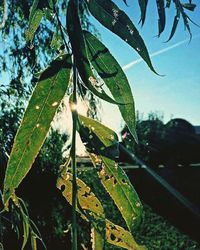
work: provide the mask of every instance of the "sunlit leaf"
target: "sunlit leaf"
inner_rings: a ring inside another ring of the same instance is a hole
[[[135,241],[131,233],[119,226],[114,224],[110,221],[104,218],[103,208],[100,202],[88,186],[84,182],[77,178],[78,192],[78,201],[81,209],[78,208],[77,210],[85,220],[89,220],[92,224],[102,219],[105,220],[105,226],[106,234],[105,234],[107,242],[111,244],[125,249],[131,250],[143,250],[146,248],[138,245]],[[59,178],[57,182],[57,187],[62,190],[62,194],[69,203],[72,204],[72,176],[70,173],[66,173],[66,174]],[[102,248],[95,248],[98,249],[104,249]],[[87,211],[87,213],[84,212]]]
[[[31,244],[32,250],[37,250],[37,238],[33,232],[31,232]]]
[[[101,234],[93,227],[92,226],[91,233],[91,238],[92,246],[92,250],[100,250],[104,249],[104,244],[105,246],[104,240]]]
[[[80,21],[79,19],[77,6],[73,0],[70,0],[68,4],[67,15],[67,29],[72,48],[73,54],[75,58],[75,62],[79,73],[83,82],[90,91],[97,96],[102,99],[111,103],[115,103],[116,105],[116,101],[109,97],[102,88],[98,87],[98,82],[94,75],[90,66],[89,59],[88,61],[85,45],[85,43],[81,27]]]
[[[80,123],[79,126],[79,132],[82,140],[89,152],[94,154],[90,154],[92,160],[95,165],[97,161],[101,165],[101,169],[99,175],[101,182],[115,203],[123,217],[130,231],[140,222],[142,210],[142,206],[137,194],[124,171],[121,168],[113,159],[119,151],[114,151],[117,144],[117,137],[113,131],[109,129],[97,122],[89,118],[86,118],[82,116],[79,116]]]
[[[148,0],[138,0],[140,8],[141,14],[141,16],[140,21],[143,26],[145,21],[146,15],[147,6],[148,4]]]
[[[143,40],[138,31],[128,16],[121,10],[110,0],[89,0],[88,3],[88,7],[92,15],[103,25],[108,29],[117,35],[121,38],[133,48],[134,48],[147,64],[153,72],[157,73],[156,72],[151,62],[148,51]]]
[[[130,86],[129,85],[128,80],[121,67],[114,57],[111,54],[107,48],[94,36],[85,30],[84,34],[87,46],[87,51],[89,59],[95,69],[99,75],[104,81],[106,85],[109,89],[111,93],[115,100],[119,103],[124,103],[124,105],[118,105],[120,111],[123,118],[132,134],[137,142],[137,136],[135,130],[136,123],[135,118],[135,111],[134,102]]]
[[[164,31],[166,19],[165,14],[165,9],[164,0],[156,0],[158,13],[159,18],[158,23],[158,29],[159,31],[158,36],[160,36],[160,34]]]
[[[4,183],[3,201],[5,205],[14,191],[18,186],[26,175],[30,169],[40,149],[43,144],[52,121],[58,107],[63,98],[68,86],[71,67],[71,57],[68,55],[59,57],[51,63],[51,65],[42,73],[40,78],[32,95],[20,126],[16,135],[6,171]]]
[[[134,228],[136,226],[141,222],[142,206],[138,196],[124,170],[116,163],[112,160],[105,157],[101,157],[102,163],[102,167],[99,173],[99,176],[103,185],[110,195],[117,206],[125,221],[130,231],[132,231]]]
[[[94,236],[93,240],[98,240],[98,241],[94,243],[97,244],[101,246],[104,244],[105,232],[105,219],[104,210],[102,206],[100,201],[99,201],[91,190],[82,180],[78,179],[77,178],[78,198],[78,202],[77,211],[82,214],[82,218],[92,223]],[[70,204],[72,204],[72,175],[69,173],[65,173],[59,178],[58,179],[57,184],[57,188],[61,189],[63,194],[63,195]]]

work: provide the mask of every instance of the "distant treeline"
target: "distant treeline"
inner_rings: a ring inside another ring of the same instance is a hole
[[[139,142],[140,143],[136,144],[131,136],[128,131],[127,127],[124,127],[121,133],[122,137],[122,142],[126,147],[128,149],[133,152],[139,157],[145,161],[152,166],[156,166],[160,164],[164,164],[168,166],[176,166],[179,164],[186,166],[192,163],[200,163],[200,135],[196,133],[194,126],[187,121],[183,119],[171,119],[168,123],[164,124],[161,119],[155,116],[147,120],[139,121],[137,123],[137,130]],[[122,161],[125,160],[122,154]]]

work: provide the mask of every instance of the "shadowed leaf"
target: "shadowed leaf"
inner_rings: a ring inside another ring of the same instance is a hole
[[[141,15],[140,21],[142,25],[143,27],[146,17],[146,12],[148,1],[149,0],[138,0],[140,8],[141,14]]]
[[[195,10],[196,6],[196,4],[188,3],[184,3],[186,4],[182,4],[183,7],[188,10],[193,11]]]
[[[88,2],[88,6],[91,13],[98,21],[108,29],[117,35],[137,51],[137,52],[143,59],[147,64],[151,70],[157,74],[151,62],[148,51],[143,40],[138,31],[130,19],[123,11],[118,8],[116,4],[109,0],[89,0]]]
[[[81,138],[87,149],[90,153],[94,153],[97,155],[101,155],[114,159],[119,157],[118,140],[116,133],[107,127],[92,119],[79,115],[78,131],[80,134]]]
[[[160,36],[160,34],[164,31],[166,19],[165,14],[165,9],[164,0],[156,0],[158,13],[159,18],[158,23],[158,27],[159,33],[158,31],[158,36]]]
[[[90,63],[87,57],[84,38],[83,35],[79,18],[78,14],[78,10],[76,5],[73,0],[70,0],[68,4],[67,15],[67,29],[72,48],[73,53],[75,58],[77,68],[83,82],[90,91],[97,96],[102,99],[111,103],[117,104],[115,103],[117,102],[107,95],[103,89],[98,87],[98,82],[95,77],[90,66]]]
[[[174,35],[180,18],[180,12],[178,9],[176,15],[174,18],[172,29],[169,37],[167,41],[167,42],[171,40],[172,39]]]
[[[129,85],[128,80],[121,67],[105,46],[94,36],[90,33],[85,30],[84,34],[87,46],[88,57],[92,64],[95,69],[99,75],[104,81],[106,85],[109,89],[111,93],[115,100],[119,103],[124,103],[124,105],[118,105],[120,111],[123,118],[132,134],[137,142],[137,136],[135,130],[135,111],[134,102],[130,86]]]

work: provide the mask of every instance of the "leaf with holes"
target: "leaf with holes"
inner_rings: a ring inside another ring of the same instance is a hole
[[[128,80],[121,67],[114,57],[111,54],[107,48],[94,36],[90,33],[84,30],[84,35],[87,47],[87,53],[90,61],[100,77],[103,79],[106,85],[109,89],[111,93],[115,100],[119,103],[125,103],[118,106],[122,116],[134,138],[137,142],[137,137],[135,129],[136,124],[135,117],[135,110],[133,97],[131,91],[131,89],[129,85]]]
[[[141,246],[137,244],[133,237],[133,236],[130,232],[119,226],[115,224],[108,220],[106,220],[106,236],[107,242],[118,247],[119,247],[130,250],[146,250],[148,249],[144,246]]]
[[[100,201],[99,201],[91,190],[84,182],[79,179],[77,179],[78,196],[77,203],[77,211],[81,214],[82,218],[92,223],[93,228],[92,232],[94,237],[93,236],[94,243],[93,241],[93,245],[97,245],[101,247],[98,249],[103,249],[104,240],[105,236],[105,220],[104,211]],[[57,188],[61,189],[63,195],[70,204],[72,204],[72,175],[69,173],[65,173],[59,178],[58,179],[57,184]]]
[[[138,31],[130,19],[123,11],[119,9],[117,5],[115,4],[110,0],[89,0],[88,3],[88,7],[92,15],[103,25],[108,29],[117,35],[133,48],[134,48],[147,64],[151,70],[157,74],[151,62],[151,60],[147,49],[143,40]]]
[[[81,139],[85,145],[88,151],[97,155],[101,155],[114,159],[119,157],[118,138],[117,134],[112,130],[96,121],[92,119],[79,115],[78,131],[81,137]]]
[[[83,82],[90,91],[97,96],[102,99],[111,103],[117,104],[117,102],[107,95],[104,90],[100,87],[98,86],[98,82],[95,77],[90,66],[90,63],[88,59],[86,50],[85,45],[85,43],[81,27],[80,20],[78,14],[78,9],[76,5],[73,0],[70,0],[68,4],[67,15],[67,29],[72,48],[73,53],[76,61],[76,65],[79,73]]]
[[[118,146],[117,141],[117,135],[113,131],[97,122],[89,118],[84,117],[79,115],[79,132],[82,140],[85,145],[90,153],[91,158],[94,164],[96,164],[96,162],[101,163],[102,167],[101,171],[99,172],[99,176],[103,185],[117,206],[123,217],[130,231],[140,222],[141,218],[142,210],[142,206],[137,194],[124,171],[123,171],[113,159],[117,157],[118,151],[114,151],[114,152],[110,150]]]
[[[30,99],[29,103],[22,121],[15,138],[13,146],[6,171],[4,183],[3,199],[5,206],[13,192],[19,185],[30,169],[40,149],[43,144],[57,109],[65,94],[68,86],[71,68],[71,56],[67,55],[59,57],[51,63],[49,67],[43,72]]]
[[[132,232],[134,228],[138,226],[141,221],[142,210],[142,206],[138,196],[129,179],[123,169],[114,161],[108,158],[103,156],[101,157],[102,163],[102,168],[99,173],[99,175],[101,182],[115,203],[123,217],[127,225],[128,229]]]
[[[114,224],[110,221],[104,218],[104,213],[103,208],[100,202],[95,195],[91,190],[84,182],[77,178],[78,194],[77,192],[79,207],[78,205],[77,211],[81,214],[82,218],[91,222],[93,226],[95,223],[95,228],[99,233],[103,229],[96,226],[103,220],[105,223],[105,233],[106,241],[111,244],[116,246],[131,250],[142,250],[146,249],[146,248],[137,244],[134,239],[131,233],[119,226]],[[57,187],[61,190],[63,195],[68,202],[72,205],[72,175],[69,173],[67,173],[58,178]],[[104,249],[103,245],[97,245],[98,243],[101,244],[99,240],[94,249]]]

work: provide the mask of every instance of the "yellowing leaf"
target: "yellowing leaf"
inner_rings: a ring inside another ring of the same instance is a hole
[[[142,211],[142,206],[138,196],[126,174],[121,168],[113,159],[117,157],[119,152],[118,147],[117,135],[110,129],[103,125],[89,118],[84,117],[79,115],[79,132],[82,140],[88,150],[91,154],[90,155],[92,158],[94,165],[96,161],[101,164],[101,171],[99,172],[99,176],[103,185],[115,203],[123,217],[126,223],[129,230],[132,231],[135,226],[140,222]],[[94,158],[93,154],[95,154]]]
[[[79,206],[77,210],[85,220],[90,221],[93,225],[99,225],[99,221],[105,221],[105,231],[106,229],[105,235],[107,242],[111,244],[125,249],[132,250],[145,250],[146,248],[137,244],[134,239],[131,233],[119,226],[114,224],[110,221],[104,218],[103,208],[100,202],[88,186],[84,182],[77,178],[78,194],[77,192]],[[58,178],[57,187],[62,190],[62,194],[69,203],[72,204],[72,175],[69,173],[67,173]],[[95,250],[102,250],[103,244],[98,246]],[[100,231],[101,233],[102,228],[98,228],[98,226],[95,226],[95,230]],[[100,245],[100,240],[99,243]]]

